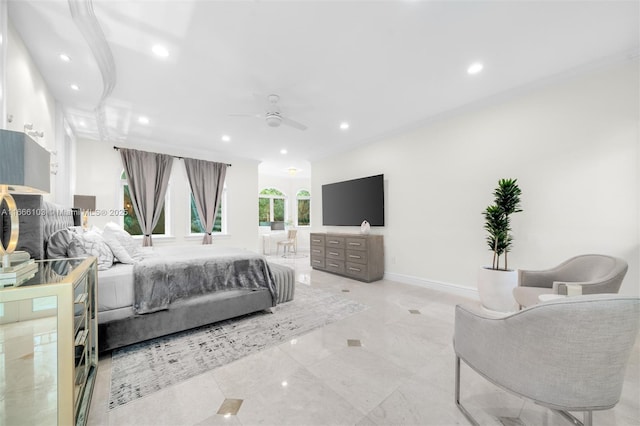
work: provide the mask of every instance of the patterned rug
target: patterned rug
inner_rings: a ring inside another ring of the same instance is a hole
[[[109,408],[112,409],[235,360],[289,340],[322,326],[329,324],[366,309],[367,306],[338,295],[297,283],[294,300],[276,306],[274,314],[260,312],[140,343],[112,351],[111,386]]]

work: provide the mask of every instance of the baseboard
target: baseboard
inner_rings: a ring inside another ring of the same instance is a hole
[[[385,272],[384,279],[417,286],[467,297],[477,300],[479,300],[479,297],[477,289],[467,287],[454,284],[431,280],[402,274]]]

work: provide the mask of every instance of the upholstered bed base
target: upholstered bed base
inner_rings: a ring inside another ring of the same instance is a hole
[[[213,293],[173,304],[168,310],[160,311],[149,314],[139,315],[98,324],[99,351],[102,352],[150,339],[259,311],[271,308],[272,300],[270,292],[266,289],[253,291],[245,290],[232,290]]]
[[[269,310],[272,306],[272,300],[269,291],[265,290],[232,290],[213,293],[172,304],[168,310],[160,311],[149,314],[128,316],[123,318],[106,321],[98,324],[99,351],[102,352],[150,339],[186,330],[243,315],[263,310]],[[283,303],[293,299],[295,290],[295,275],[293,269],[283,265],[268,263],[278,291],[277,303]]]

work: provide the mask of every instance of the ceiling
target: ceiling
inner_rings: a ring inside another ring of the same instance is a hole
[[[124,146],[140,144],[156,146],[159,152],[215,152],[224,160],[237,157],[261,160],[261,173],[286,175],[290,166],[301,170],[299,176],[309,176],[310,161],[407,129],[439,115],[603,60],[636,56],[640,48],[640,3],[636,1],[468,1],[198,1],[9,0],[9,18],[22,38],[75,133],[83,139]],[[229,115],[241,113],[264,115],[268,94],[279,94],[281,114],[307,126],[304,131],[289,126],[269,127],[263,118]],[[151,51],[156,43],[165,46],[170,56],[160,59]],[[477,60],[485,66],[480,74],[470,75],[466,69]],[[343,120],[350,124],[348,131],[338,128]],[[64,63],[58,56],[66,53],[72,60]],[[148,117],[148,125],[138,122],[140,116]],[[74,6],[81,16],[71,18]],[[96,13],[93,24],[87,11]],[[70,90],[70,84],[78,84],[79,90]]]

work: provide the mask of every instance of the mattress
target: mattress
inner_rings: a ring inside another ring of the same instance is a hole
[[[117,263],[107,270],[98,271],[98,312],[113,310],[130,307],[133,305],[134,297],[134,287],[133,283],[134,279],[133,269],[134,265],[128,264]]]

